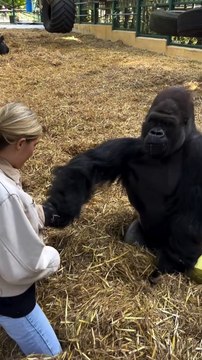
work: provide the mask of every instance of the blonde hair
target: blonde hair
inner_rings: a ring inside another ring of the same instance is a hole
[[[25,105],[21,103],[16,103],[12,102],[14,103],[9,103],[4,106],[0,109],[0,145],[3,145],[15,143],[19,138],[24,137],[28,140],[34,140],[42,134],[42,127],[38,122],[36,114],[29,108]]]

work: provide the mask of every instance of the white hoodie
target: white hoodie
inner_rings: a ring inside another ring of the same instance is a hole
[[[22,294],[37,280],[47,277],[58,269],[60,262],[60,257],[58,252],[55,248],[45,245],[39,231],[44,227],[44,215],[42,206],[36,205],[31,197],[23,191],[20,181],[20,174],[18,170],[13,168],[8,162],[0,158],[0,297],[8,297]]]

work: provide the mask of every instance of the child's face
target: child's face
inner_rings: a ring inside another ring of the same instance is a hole
[[[36,146],[39,141],[38,137],[37,139],[27,141],[25,138],[21,138],[23,139],[19,139],[19,140],[16,144],[17,156],[14,158],[16,159],[15,163],[15,167],[19,169],[24,165],[24,164],[33,154]]]

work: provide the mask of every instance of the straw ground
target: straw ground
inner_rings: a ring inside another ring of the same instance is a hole
[[[145,250],[124,244],[121,240],[124,229],[137,216],[129,204],[127,197],[119,185],[115,184],[109,188],[106,186],[99,189],[88,204],[83,208],[80,218],[70,226],[62,230],[48,229],[44,231],[45,239],[59,250],[61,257],[61,269],[53,276],[38,283],[38,301],[46,313],[58,335],[64,351],[57,359],[64,360],[110,360],[115,359],[140,360],[199,360],[202,356],[202,340],[201,285],[196,284],[184,276],[163,276],[155,287],[151,287],[148,282],[148,276],[155,267],[155,258]],[[51,34],[38,30],[4,30],[3,33],[10,48],[9,56],[0,57],[0,82],[1,92],[0,105],[13,101],[22,101],[35,110],[44,128],[44,135],[39,144],[35,155],[26,165],[22,172],[24,186],[38,202],[44,201],[51,179],[51,169],[56,165],[63,164],[76,154],[109,138],[139,135],[141,123],[154,97],[161,89],[171,85],[185,85],[193,91],[196,110],[197,125],[201,128],[202,98],[202,67],[200,63],[188,61],[181,58],[171,58],[125,46],[121,43],[106,42],[74,33],[63,36]],[[0,359],[23,359],[23,356],[13,342],[0,329]],[[36,360],[41,356],[34,356]]]

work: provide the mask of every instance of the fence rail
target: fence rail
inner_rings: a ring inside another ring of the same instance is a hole
[[[108,0],[104,1],[94,0],[75,0],[77,9],[76,16],[76,23],[106,24],[112,25],[113,30],[135,31],[137,36],[165,38],[166,37],[169,44],[201,48],[202,46],[202,39],[196,38],[165,36],[158,35],[151,31],[149,26],[151,13],[157,9],[186,11],[187,10],[202,6],[202,0],[197,0],[193,1],[187,0],[182,1],[176,0]]]

